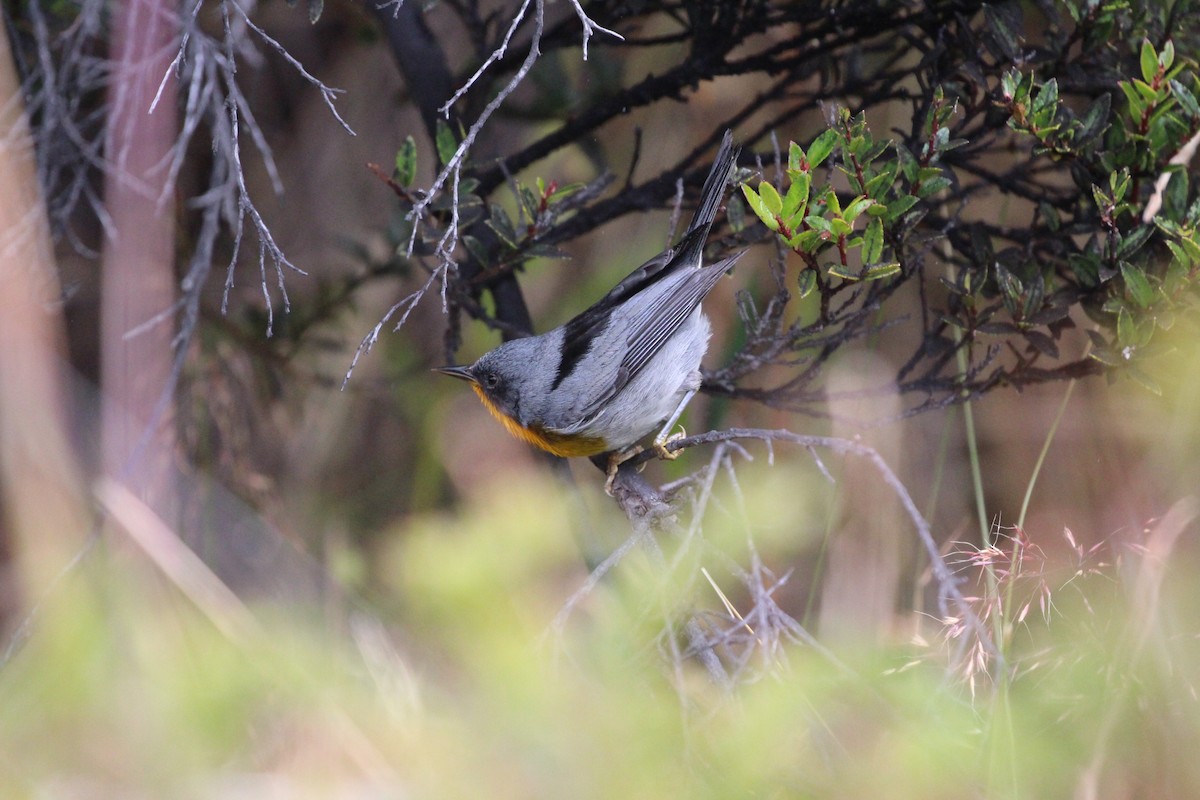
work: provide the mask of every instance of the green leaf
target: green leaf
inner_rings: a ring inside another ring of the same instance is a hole
[[[881,201],[886,191],[895,182],[898,166],[895,165],[884,168],[880,173],[868,178],[865,190],[866,195],[878,201]]]
[[[488,262],[488,257],[487,250],[479,239],[474,236],[468,234],[462,236],[461,240],[468,252],[480,266],[487,266]]]
[[[1023,310],[1023,304],[1021,298],[1024,292],[1024,287],[1019,278],[1001,264],[997,263],[995,269],[996,280],[1002,293],[1002,298],[1010,313],[1017,317],[1018,310]]]
[[[811,182],[811,173],[799,171],[789,171],[788,174],[791,182],[783,202],[781,215],[785,220],[789,220],[798,213],[802,214],[808,199]]]
[[[1180,82],[1172,79],[1169,83],[1171,91],[1185,112],[1194,119],[1200,117],[1200,105],[1193,94],[1185,85]]]
[[[1123,169],[1119,172],[1110,174],[1110,188],[1112,192],[1112,199],[1115,204],[1120,204],[1124,198],[1130,184],[1131,176],[1128,169]]]
[[[1145,82],[1136,79],[1132,81],[1133,87],[1147,104],[1152,104],[1157,103],[1160,99],[1160,92]]]
[[[440,163],[444,166],[448,164],[453,157],[458,145],[454,135],[448,124],[443,119],[437,119],[436,126],[435,143]]]
[[[843,215],[846,220],[852,222],[867,209],[874,204],[873,200],[867,197],[860,197],[850,203],[845,210]]]
[[[1005,72],[1001,78],[1001,82],[1002,96],[1007,99],[1014,99],[1021,75],[1018,69],[1014,68]]]
[[[861,278],[856,272],[847,265],[838,263],[828,267],[828,274],[848,281],[856,281]]]
[[[760,220],[772,231],[778,231],[779,227],[775,215],[770,212],[765,203],[758,193],[747,184],[741,186],[744,195],[751,209]]]
[[[1008,19],[1008,15],[992,4],[985,4],[983,8],[986,21],[986,30],[1003,56],[1010,61],[1018,59],[1021,51],[1019,30],[1014,30]],[[1003,79],[1008,80],[1010,75],[1006,74]]]
[[[731,230],[736,233],[739,232],[745,228],[745,220],[746,206],[742,199],[736,194],[731,194],[726,205],[726,218]]]
[[[1133,348],[1136,344],[1136,330],[1132,316],[1126,308],[1122,307],[1118,312],[1117,329],[1117,340],[1119,345],[1123,348]]]
[[[1158,66],[1165,72],[1170,69],[1174,61],[1175,52],[1172,40],[1168,39],[1164,45],[1164,47],[1158,58]]]
[[[1193,265],[1200,263],[1200,244],[1191,238],[1186,237],[1179,239],[1179,244],[1187,253],[1190,258]]]
[[[829,220],[817,215],[809,214],[803,221],[816,231],[827,233],[832,233],[832,226]]]
[[[919,167],[918,163],[915,158],[902,143],[896,143],[897,156],[900,168],[906,179],[911,183],[916,181]]]
[[[918,202],[918,198],[913,195],[903,195],[887,205],[887,221],[891,223],[897,220]]]
[[[828,232],[814,229],[815,230],[808,230],[796,235],[793,239],[789,241],[789,245],[804,252],[816,252],[827,241],[824,237]]]
[[[540,200],[529,187],[522,185],[518,185],[518,196],[521,206],[522,219],[531,224],[537,220],[540,204]]]
[[[797,285],[800,299],[806,298],[816,287],[816,272],[812,269],[805,268],[798,273],[797,280]]]
[[[830,188],[826,187],[826,191],[823,191],[820,199],[825,204],[825,209],[824,213],[835,215],[842,215],[842,209],[838,195]]]
[[[848,236],[853,230],[853,226],[842,217],[833,217],[829,219],[832,232],[839,237]]]
[[[1166,244],[1174,256],[1175,262],[1186,267],[1190,267],[1192,262],[1181,246],[1172,241],[1167,241]]]
[[[1092,349],[1089,353],[1089,357],[1108,367],[1121,367],[1123,363],[1122,359],[1111,350],[1107,348],[1101,348],[1097,347]]]
[[[1061,226],[1061,219],[1056,209],[1047,202],[1043,201],[1038,204],[1039,214],[1045,221],[1049,229],[1053,232],[1057,232]]]
[[[1122,261],[1120,265],[1126,288],[1133,301],[1141,308],[1147,308],[1155,301],[1156,293],[1145,274],[1126,261]]]
[[[795,141],[789,142],[788,166],[787,168],[789,172],[799,172],[803,171],[802,166],[806,160],[804,151]]]
[[[863,260],[865,264],[872,265],[879,261],[882,256],[883,246],[883,227],[882,220],[878,217],[873,217],[868,225],[863,237]]]
[[[558,187],[549,197],[547,203],[554,204],[560,202],[568,197],[584,188],[585,184],[577,182]]]
[[[1150,225],[1142,225],[1135,229],[1127,235],[1123,236],[1117,246],[1115,255],[1119,259],[1127,258],[1132,255],[1145,244],[1154,230],[1154,226]]]
[[[838,132],[832,128],[821,133],[813,142],[808,151],[808,157],[810,168],[815,168],[821,164],[833,151],[840,136]]]
[[[1157,74],[1159,66],[1158,60],[1158,56],[1152,44],[1148,39],[1144,39],[1141,47],[1140,58],[1140,63],[1142,76],[1147,83],[1152,82]]]
[[[1077,144],[1085,144],[1104,132],[1108,128],[1111,105],[1111,99],[1109,94],[1103,93],[1090,105],[1081,121],[1075,140]]]
[[[410,186],[415,178],[417,166],[417,149],[413,135],[408,135],[397,152],[395,159],[395,173],[397,183],[406,187]]]
[[[764,181],[759,184],[759,194],[765,206],[772,216],[780,215],[782,209],[782,199],[773,185],[768,182]]]
[[[490,218],[485,222],[509,247],[515,249],[517,245],[517,237],[510,218],[501,206],[497,204],[493,204],[490,209]]]
[[[1134,87],[1132,81],[1122,81],[1118,84],[1126,96],[1129,107],[1129,116],[1134,119],[1139,119],[1142,115],[1145,109],[1145,103],[1141,96]]]
[[[1040,120],[1040,124],[1045,124],[1052,121],[1058,106],[1058,88],[1056,79],[1052,78],[1043,85],[1032,105],[1030,114],[1036,119]]]
[[[865,270],[862,275],[863,280],[879,280],[896,274],[901,271],[901,265],[897,262],[888,262],[870,265]]]
[[[940,175],[922,183],[918,191],[919,198],[926,198],[949,187],[951,183],[950,179],[944,176]]]

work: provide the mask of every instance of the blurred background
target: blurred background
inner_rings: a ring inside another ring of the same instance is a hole
[[[688,432],[750,426],[848,440],[874,447],[912,500],[967,600],[949,608],[904,499],[864,457],[747,440],[741,450],[698,447],[644,470],[651,485],[672,487],[678,517],[649,540],[603,490],[604,474],[586,461],[557,467],[506,434],[462,384],[430,373],[432,366],[470,362],[496,344],[504,310],[492,283],[452,299],[448,317],[436,285],[363,354],[362,339],[438,266],[432,248],[405,256],[413,198],[397,190],[399,153],[411,135],[417,152],[411,190],[430,186],[443,162],[413,69],[398,61],[397,27],[425,30],[460,86],[514,16],[508,5],[446,1],[395,8],[196,4],[190,28],[236,50],[197,49],[171,74],[179,24],[166,24],[154,64],[120,84],[155,95],[163,75],[212,69],[239,118],[244,186],[219,174],[221,115],[206,119],[195,139],[159,152],[137,138],[150,114],[121,127],[122,94],[80,61],[44,66],[90,30],[89,59],[124,58],[93,9],[6,6],[5,82],[0,323],[0,623],[0,792],[11,797],[661,797],[665,796],[1200,797],[1192,749],[1199,744],[1195,501],[1200,392],[1195,320],[1182,313],[1136,381],[1115,372],[990,390],[911,415],[920,398],[888,389],[920,340],[926,291],[911,283],[825,361],[800,412],[713,392],[696,398],[684,419]],[[638,201],[555,243],[564,258],[528,256],[513,273],[535,332],[563,323],[669,242],[691,198],[712,154],[712,133],[732,121],[748,183],[771,177],[775,147],[810,143],[829,126],[831,108],[863,98],[854,81],[887,58],[866,39],[855,57],[791,77],[816,102],[784,117],[786,92],[741,113],[769,81],[759,72],[702,80],[657,103],[624,112],[507,176],[523,184],[589,184],[608,171],[597,205],[639,187]],[[533,147],[623,87],[701,60],[705,40],[691,35],[755,4],[711,3],[653,11],[605,2],[584,8],[640,46],[624,49],[598,31],[581,59],[581,22],[571,4],[546,5],[546,54],[472,145],[470,173]],[[738,292],[766,302],[780,274],[793,288],[804,265],[759,230],[731,224],[716,236],[752,250],[704,303],[715,332],[705,367],[723,368],[747,342]],[[130,179],[91,152],[80,183],[46,168],[47,91],[80,74],[96,80],[73,108],[80,135],[147,158]],[[957,213],[1015,230],[1040,224],[1035,202],[1007,196],[975,199]],[[1010,3],[1003,23],[964,3],[956,19],[1042,42],[1037,4]],[[899,100],[867,113],[877,139],[919,130],[925,107]],[[722,55],[726,61],[790,47],[791,24],[765,28]],[[1056,340],[1064,363],[1087,359],[1089,316]],[[579,542],[629,551],[592,582]],[[715,646],[725,685],[697,651],[696,624],[715,642],[731,630],[743,638]],[[203,199],[221,196],[220,219],[243,221],[208,239]],[[113,17],[141,28],[164,13],[134,1]],[[504,182],[485,200],[520,218],[517,194]],[[472,120],[504,83],[498,78],[457,112]],[[788,373],[780,361],[739,386],[766,388]],[[189,120],[190,84],[181,79],[170,102]],[[935,244],[924,252],[931,286],[942,266]],[[517,46],[496,67],[508,77],[525,55]],[[132,216],[111,211],[125,189]],[[897,56],[910,67],[941,55]]]

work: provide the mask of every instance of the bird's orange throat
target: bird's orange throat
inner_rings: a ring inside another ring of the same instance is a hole
[[[526,427],[500,410],[486,394],[480,385],[472,383],[472,388],[484,406],[504,427],[514,437],[560,457],[577,457],[594,455],[605,452],[609,449],[603,439],[596,437],[572,436],[560,434],[535,425]]]

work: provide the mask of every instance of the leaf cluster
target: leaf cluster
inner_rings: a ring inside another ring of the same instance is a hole
[[[450,288],[464,312],[489,321],[477,296],[492,290],[498,317],[520,294],[502,280],[528,258],[556,254],[558,247],[618,216],[671,205],[681,183],[685,198],[701,184],[712,144],[726,126],[745,144],[741,192],[729,203],[725,249],[768,241],[776,246],[767,281],[738,298],[745,334],[724,365],[706,376],[707,391],[809,413],[824,397],[819,376],[841,347],[908,320],[920,321],[894,379],[880,388],[914,397],[908,412],[944,406],[1003,385],[1018,386],[1121,369],[1150,386],[1138,362],[1155,354],[1155,333],[1188,316],[1195,300],[1197,195],[1187,174],[1200,121],[1196,65],[1200,32],[1183,3],[1167,7],[1145,0],[1044,0],[904,8],[866,1],[822,9],[818,3],[708,4],[678,18],[656,4],[592,3],[587,12],[600,25],[629,32],[661,15],[670,35],[606,41],[591,54],[604,81],[570,93],[558,51],[577,45],[569,25],[550,25],[531,44],[547,67],[532,67],[534,91],[525,111],[553,115],[555,126],[496,164],[467,162],[457,188],[443,186],[415,239],[427,243],[457,235],[459,273]],[[630,177],[617,193],[602,197],[600,183],[560,190],[549,175],[521,184],[510,176],[563,147],[587,144],[602,126],[619,115],[657,110],[700,82],[758,75],[765,88],[714,124],[712,134],[681,160],[637,184]],[[642,50],[679,60],[657,74],[619,79],[612,69]],[[504,54],[478,82],[496,91],[519,67],[516,57]],[[459,140],[442,124],[433,136],[444,164]],[[781,133],[792,140],[770,165],[770,149],[753,147]],[[415,147],[398,156],[398,176],[414,176]],[[785,379],[764,388],[760,372],[768,366],[785,370]],[[823,110],[828,124],[814,134],[801,123]],[[745,168],[766,156],[766,173],[753,177]],[[494,195],[508,185],[517,211]],[[774,115],[761,124],[745,122],[769,107]],[[895,121],[885,135],[870,123],[884,118]],[[692,44],[692,57],[677,58],[680,43]],[[480,56],[497,42],[481,34]],[[538,100],[553,87],[555,103]]]

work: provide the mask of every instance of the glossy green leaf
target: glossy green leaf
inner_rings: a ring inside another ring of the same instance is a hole
[[[1127,98],[1129,109],[1129,114],[1131,118],[1137,119],[1141,117],[1145,109],[1145,102],[1138,91],[1134,87],[1132,81],[1122,81],[1118,84]]]
[[[872,265],[881,260],[884,241],[882,220],[878,217],[873,217],[868,225],[863,237],[863,260],[865,264]]]
[[[808,157],[810,168],[816,168],[832,153],[840,137],[839,133],[832,128],[821,133],[813,142],[808,151]]]
[[[455,137],[449,125],[443,119],[438,119],[436,125],[435,143],[440,163],[444,166],[449,163],[453,157],[458,145]]]
[[[797,277],[797,286],[799,298],[803,299],[810,295],[816,287],[816,273],[813,269],[805,268],[800,271]]]
[[[509,216],[499,204],[493,204],[490,209],[490,217],[486,223],[510,248],[516,248],[518,238]]]
[[[1146,242],[1155,230],[1154,226],[1150,225],[1143,225],[1136,228],[1128,234],[1122,237],[1120,242],[1117,247],[1115,254],[1118,259],[1125,259],[1130,257],[1140,249]]]
[[[1176,80],[1170,80],[1169,85],[1172,93],[1178,101],[1182,109],[1190,116],[1194,119],[1200,118],[1200,105],[1191,91],[1183,84]]]
[[[1173,41],[1169,38],[1163,46],[1163,50],[1159,53],[1158,60],[1158,66],[1165,72],[1171,69],[1174,62],[1175,53]]]
[[[874,204],[873,200],[867,197],[859,197],[848,205],[843,213],[845,219],[852,222],[867,209]]]
[[[1148,83],[1152,82],[1157,74],[1159,66],[1158,60],[1158,56],[1152,44],[1148,39],[1144,39],[1141,47],[1140,56],[1140,62],[1142,77]]]
[[[807,171],[804,167],[806,164],[806,157],[802,148],[795,141],[789,142],[788,164],[787,168],[789,172],[796,172]]]
[[[1042,124],[1046,124],[1053,120],[1053,117],[1058,105],[1058,87],[1056,79],[1051,79],[1044,84],[1034,101],[1031,108],[1031,114],[1037,119],[1042,120]]]
[[[947,188],[951,185],[950,179],[940,175],[922,183],[918,191],[919,197],[924,198],[928,197]]]
[[[770,182],[762,181],[759,186],[759,195],[769,213],[774,216],[780,214],[783,206],[782,199],[775,187]]]
[[[885,263],[872,264],[865,269],[862,276],[863,280],[877,280],[892,276],[901,271],[901,265],[897,262],[889,262]]]
[[[772,231],[778,231],[778,221],[773,213],[772,214],[759,194],[747,184],[743,184],[741,188],[744,196],[751,209],[760,220]]]
[[[849,281],[857,281],[861,277],[849,266],[838,263],[828,267],[828,273],[833,276]]]
[[[1156,295],[1155,291],[1145,274],[1134,266],[1127,262],[1121,261],[1121,271],[1125,286],[1130,296],[1139,307],[1146,308],[1154,302]]]
[[[808,200],[811,181],[811,173],[802,171],[796,172],[789,171],[790,184],[783,201],[781,215],[786,221],[799,214],[803,215],[804,207]]]
[[[918,197],[911,195],[903,195],[887,205],[887,221],[890,223],[898,219],[910,209],[918,202]]]
[[[417,149],[413,135],[408,135],[397,152],[395,159],[395,174],[397,183],[406,187],[410,186],[415,178],[417,167]]]

